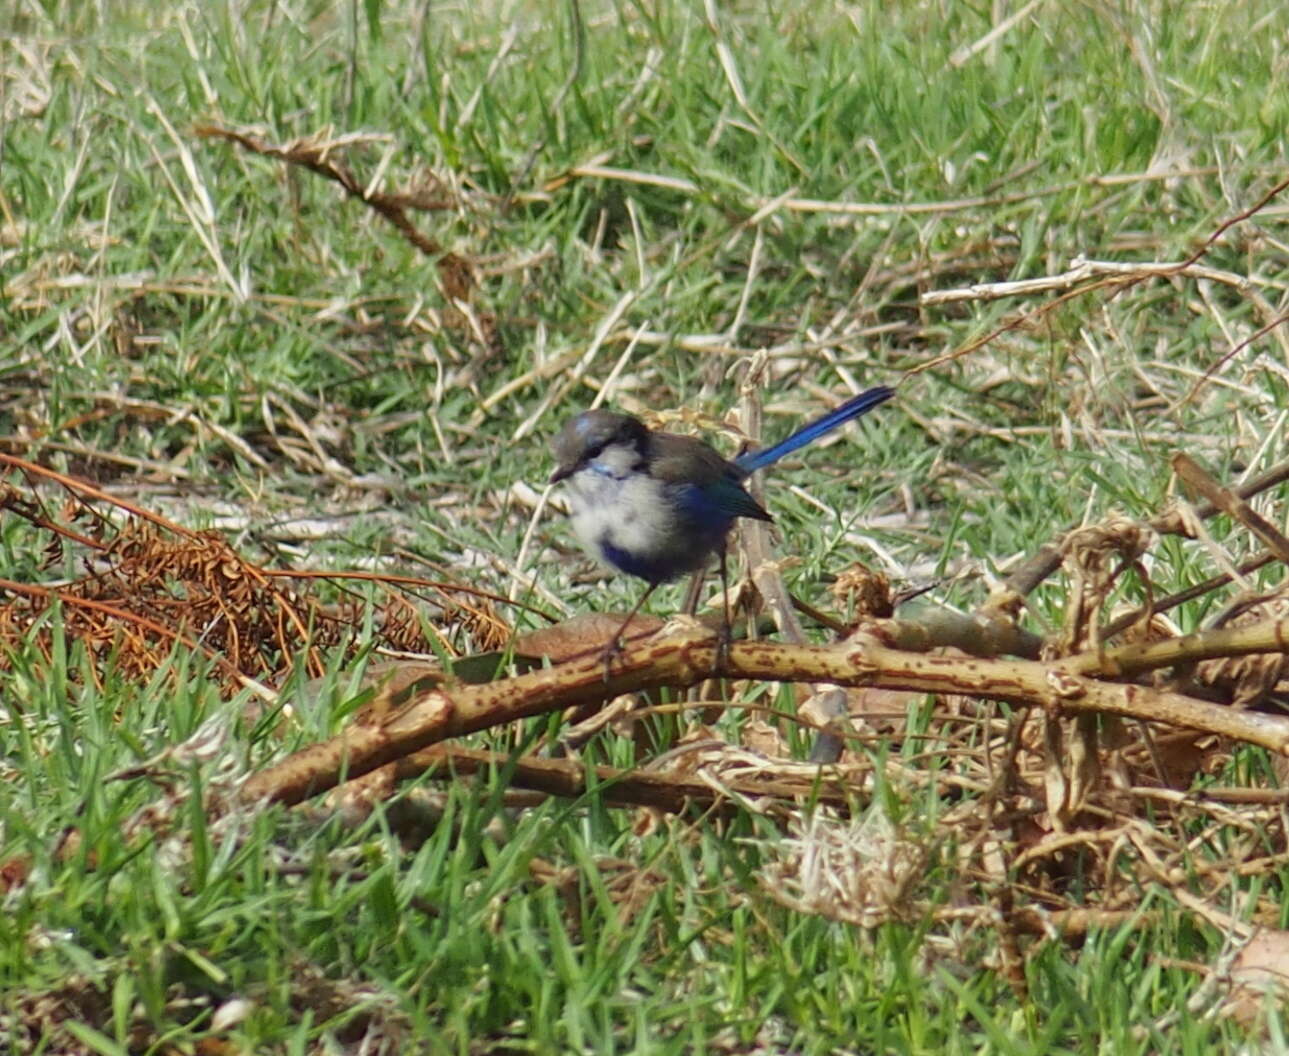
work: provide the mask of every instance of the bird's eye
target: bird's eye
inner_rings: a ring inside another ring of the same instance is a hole
[[[587,449],[584,456],[584,460],[591,461],[599,457],[604,451],[606,444],[602,443],[591,446]]]

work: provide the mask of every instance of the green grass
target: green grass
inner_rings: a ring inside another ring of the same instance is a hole
[[[1285,44],[1278,2],[1047,5],[968,59],[950,59],[992,28],[990,4],[718,4],[714,29],[697,2],[426,5],[398,1],[95,5],[24,0],[1,14],[0,433],[7,445],[200,527],[240,511],[232,542],[253,557],[319,567],[375,560],[415,573],[427,559],[484,588],[506,592],[532,513],[513,486],[549,475],[548,436],[613,378],[608,401],[631,410],[685,409],[721,420],[756,348],[774,349],[763,390],[767,440],[859,385],[882,382],[989,332],[1036,299],[919,306],[920,292],[1062,272],[1074,258],[1178,261],[1285,175]],[[143,684],[60,641],[49,658],[15,647],[0,682],[0,862],[28,862],[27,880],[0,891],[0,1048],[46,1052],[22,1025],[70,1018],[84,1052],[192,1051],[222,1001],[246,997],[253,1011],[228,1034],[237,1052],[338,1052],[369,1032],[391,1051],[778,1052],[1211,1052],[1261,1034],[1187,1013],[1166,1033],[1149,1029],[1200,985],[1179,962],[1213,963],[1223,938],[1139,881],[1159,923],[1044,947],[1027,962],[1024,1002],[999,973],[994,933],[911,921],[864,931],[780,907],[757,882],[779,829],[749,812],[725,820],[665,819],[651,828],[593,796],[512,812],[503,773],[448,785],[425,840],[408,841],[391,807],[362,823],[276,811],[205,821],[202,791],[336,728],[351,703],[343,689],[303,716],[281,744],[187,654]],[[898,401],[767,482],[795,589],[822,598],[821,580],[858,559],[916,583],[945,575],[938,599],[970,607],[1004,563],[1111,509],[1146,517],[1170,493],[1169,454],[1186,448],[1228,480],[1284,458],[1285,355],[1273,336],[1240,353],[1190,402],[1180,402],[1203,369],[1267,320],[1246,291],[1177,279],[1074,300],[1041,322],[902,384]],[[424,179],[457,207],[413,216],[420,230],[481,268],[468,307],[497,332],[481,343],[444,297],[435,264],[331,182],[192,132],[206,122],[253,129],[274,144],[328,130],[381,137],[342,156],[364,182],[384,163],[386,190]],[[589,575],[558,518],[545,519],[519,572],[537,580],[530,599],[557,615],[631,604],[637,585]],[[1204,263],[1249,276],[1274,312],[1285,305],[1283,202],[1215,244]],[[71,558],[44,564],[44,536],[0,513],[0,576],[39,583],[82,572]],[[212,758],[166,758],[175,785],[104,778],[158,756],[211,722],[225,732]],[[899,205],[989,199],[936,211],[858,215],[780,208],[749,225],[763,202],[790,193],[795,199]],[[1153,574],[1166,591],[1214,573],[1204,549],[1168,540]],[[963,879],[942,847],[919,893],[929,907],[950,904]],[[885,791],[913,827],[947,808],[924,790]],[[1056,581],[1032,598],[1032,627],[1059,625],[1063,595]],[[570,366],[628,294],[618,326],[573,380]],[[337,518],[322,539],[289,537],[279,524],[324,513]],[[590,162],[687,184],[566,176]],[[615,859],[637,871],[637,895],[609,891]],[[1220,520],[1212,531],[1237,554],[1248,541]],[[1200,601],[1173,613],[1184,628],[1212,613]],[[169,820],[156,827],[132,822],[149,805]],[[717,53],[728,45],[746,106]],[[626,327],[665,335],[631,348]],[[718,348],[695,352],[694,335],[721,335]]]

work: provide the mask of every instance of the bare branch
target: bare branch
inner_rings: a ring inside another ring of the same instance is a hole
[[[691,622],[676,622],[677,629],[623,651],[607,679],[599,655],[486,685],[436,689],[416,696],[405,708],[354,726],[328,741],[304,749],[246,780],[241,793],[246,800],[295,803],[445,739],[568,707],[593,704],[626,693],[667,686],[684,688],[717,674],[717,637]],[[1289,755],[1289,719],[1209,704],[1177,693],[1145,686],[1108,683],[1083,676],[1096,658],[1073,664],[915,654],[887,647],[868,635],[857,635],[847,641],[826,647],[792,646],[763,642],[732,644],[721,675],[769,681],[806,681],[941,693],[968,694],[1061,712],[1114,714],[1215,733]],[[1189,659],[1289,649],[1289,621],[1270,621],[1122,650],[1117,662],[1122,669],[1146,669]]]

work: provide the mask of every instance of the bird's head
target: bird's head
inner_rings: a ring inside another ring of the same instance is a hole
[[[588,464],[596,461],[608,451],[619,449],[619,458],[613,461],[637,461],[643,453],[648,439],[648,430],[640,420],[628,415],[597,409],[584,412],[569,420],[551,442],[558,466],[549,479],[551,484],[556,483],[569,477]]]

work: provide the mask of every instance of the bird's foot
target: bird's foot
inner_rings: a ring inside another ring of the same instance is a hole
[[[623,652],[623,645],[620,636],[614,636],[604,648],[601,655],[603,666],[603,680],[607,683],[610,679],[613,661]]]
[[[720,678],[728,672],[730,656],[730,649],[732,642],[732,629],[728,621],[722,621],[716,636],[717,640],[714,658],[714,675]]]

